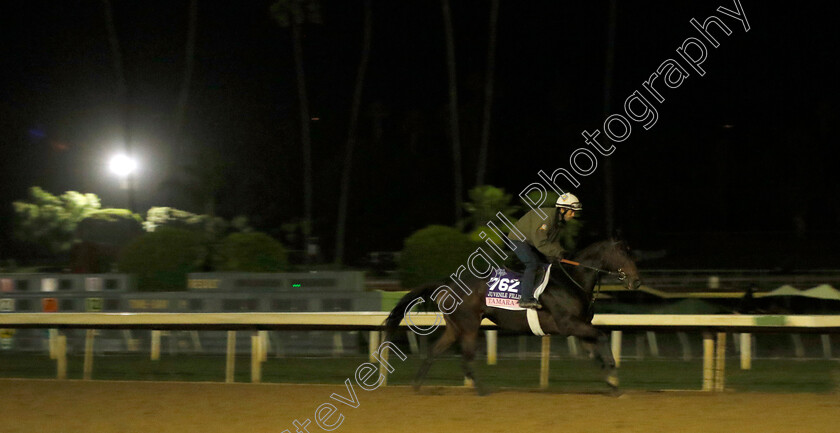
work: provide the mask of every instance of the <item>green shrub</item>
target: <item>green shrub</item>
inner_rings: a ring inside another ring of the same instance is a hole
[[[143,224],[144,228],[147,232],[153,232],[160,228],[166,227],[183,229],[198,230],[198,231],[205,230],[206,219],[207,215],[200,215],[178,209],[167,207],[152,207],[147,212],[146,220]]]
[[[75,232],[76,238],[81,241],[120,246],[125,244],[129,241],[142,233],[142,220],[140,216],[126,209],[118,209],[108,208],[94,211],[78,223]]]
[[[74,235],[76,240],[70,252],[70,263],[74,273],[100,273],[112,271],[121,249],[143,233],[140,216],[125,209],[100,209],[92,212],[77,224]]]
[[[29,189],[29,198],[24,201],[16,201],[12,203],[15,215],[14,226],[14,237],[32,246],[38,254],[46,254],[55,256],[67,252],[71,249],[74,240],[74,232],[78,223],[86,217],[101,207],[99,199],[95,194],[84,194],[73,191],[68,191],[58,197],[36,186]]]
[[[451,227],[433,225],[417,231],[407,238],[400,258],[399,269],[401,283],[404,288],[411,288],[426,283],[447,279],[460,265],[465,265],[468,257],[478,245],[466,235]]]
[[[247,233],[234,233],[227,236],[220,244],[217,251],[220,262],[216,269],[223,271],[268,272],[279,272],[287,269],[287,253],[282,244],[265,233],[257,232],[249,232]]]
[[[513,214],[519,210],[519,206],[510,204],[512,198],[511,194],[507,194],[504,189],[487,185],[475,187],[467,193],[471,201],[463,203],[463,205],[468,214],[464,220],[458,226],[470,230],[483,228],[488,221],[494,221],[498,220],[496,214],[500,212],[511,220]]]
[[[118,267],[121,272],[130,273],[137,275],[138,289],[142,291],[165,291],[186,290],[187,274],[195,270],[198,262],[203,255],[203,243],[202,234],[187,230],[163,227],[154,232],[144,234],[135,239],[124,248],[120,256]]]

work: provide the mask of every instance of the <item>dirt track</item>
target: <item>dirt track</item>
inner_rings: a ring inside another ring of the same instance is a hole
[[[562,394],[504,391],[485,397],[476,397],[471,390],[455,388],[431,388],[421,396],[404,387],[381,388],[370,392],[355,388],[360,406],[355,409],[329,399],[331,393],[349,394],[344,387],[308,385],[115,382],[96,381],[0,380],[0,432],[45,433],[68,432],[245,433],[295,431],[293,420],[312,419],[307,431],[323,432],[314,422],[314,410],[324,402],[335,403],[346,419],[334,431],[344,433],[370,433],[400,431],[440,432],[537,432],[541,431],[584,432],[738,432],[836,432],[840,421],[840,401],[836,395],[727,393],[715,395],[696,393],[628,393],[618,398],[599,395]]]

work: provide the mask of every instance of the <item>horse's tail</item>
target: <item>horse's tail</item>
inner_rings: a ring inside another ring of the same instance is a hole
[[[435,283],[432,283],[414,288],[401,298],[396,305],[391,311],[385,322],[385,341],[389,340],[392,335],[398,330],[400,324],[404,318],[408,307],[418,299],[428,302],[432,300],[431,296],[439,284]]]

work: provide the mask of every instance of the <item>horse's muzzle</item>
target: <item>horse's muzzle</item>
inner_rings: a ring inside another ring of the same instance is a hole
[[[632,287],[634,290],[638,290],[641,286],[642,284],[641,280],[637,279],[632,282]]]

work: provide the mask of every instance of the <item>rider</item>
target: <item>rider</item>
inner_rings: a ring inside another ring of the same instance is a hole
[[[543,257],[551,262],[560,261],[565,251],[560,242],[560,233],[565,228],[565,223],[575,217],[576,212],[580,212],[582,208],[581,203],[575,195],[570,193],[565,193],[558,198],[554,209],[548,208],[540,209],[549,217],[545,220],[533,209],[520,218],[514,226],[527,238],[523,242],[512,233],[508,235],[515,247],[514,251],[516,255],[525,265],[525,269],[520,286],[521,297],[519,301],[519,306],[525,308],[542,308],[534,295],[534,287],[536,270],[544,261]]]

